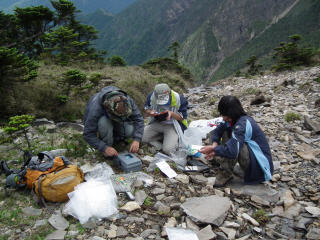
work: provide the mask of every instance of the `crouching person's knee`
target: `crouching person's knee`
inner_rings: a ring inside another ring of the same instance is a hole
[[[169,155],[177,150],[177,145],[179,144],[167,145],[169,144],[164,144],[162,149],[165,154]]]

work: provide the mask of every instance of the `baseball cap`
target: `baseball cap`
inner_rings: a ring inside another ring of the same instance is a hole
[[[159,105],[164,105],[168,103],[169,102],[171,89],[170,88],[167,84],[163,83],[161,84],[157,84],[154,89],[154,93],[156,98],[156,103]]]

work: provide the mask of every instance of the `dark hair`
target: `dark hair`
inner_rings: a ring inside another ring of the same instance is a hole
[[[218,106],[218,110],[219,112],[222,116],[226,116],[231,118],[233,123],[235,123],[241,116],[246,115],[246,112],[244,111],[242,106],[238,98],[234,96],[223,96],[219,102]]]

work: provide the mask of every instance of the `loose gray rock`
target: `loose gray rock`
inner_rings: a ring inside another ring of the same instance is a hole
[[[211,225],[208,225],[208,226],[202,229],[198,232],[196,233],[199,239],[200,240],[206,240],[215,239],[217,235],[212,231],[212,229]]]
[[[219,227],[223,222],[227,214],[227,213],[231,206],[231,202],[229,198],[225,197],[221,197],[214,195],[213,196],[186,199],[186,202],[181,205],[181,207],[184,211],[193,221],[197,222],[213,224]]]
[[[48,221],[55,229],[60,230],[64,230],[69,227],[69,222],[59,213],[57,214],[53,214],[48,220]]]
[[[314,240],[319,240],[320,238],[320,228],[318,228],[312,227],[308,232],[306,236],[307,239]]]
[[[144,190],[140,190],[136,192],[135,195],[135,201],[141,206],[144,202],[147,197],[147,195]]]
[[[45,240],[64,240],[65,236],[67,232],[62,230],[57,230],[53,232],[47,236],[46,236]]]
[[[25,215],[30,216],[40,216],[42,212],[42,209],[36,209],[32,207],[25,207],[27,208],[23,208],[22,211]]]

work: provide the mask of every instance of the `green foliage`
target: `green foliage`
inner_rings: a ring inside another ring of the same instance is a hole
[[[301,118],[301,116],[297,113],[293,112],[289,112],[285,114],[285,121],[290,122],[297,120],[300,120]]]
[[[186,81],[190,83],[194,81],[194,79],[190,70],[185,67],[181,65],[176,61],[172,59],[168,58],[159,58],[155,59],[152,59],[141,65],[141,67],[142,67],[148,70],[153,74],[158,75],[163,71],[167,71],[176,73],[182,76]],[[169,82],[169,86],[171,85]]]
[[[31,60],[27,57],[19,53],[17,49],[13,48],[0,47],[0,91],[4,91],[4,89],[15,85],[16,83],[29,81],[33,79],[37,76],[37,71],[38,65],[35,61]]]
[[[34,119],[34,117],[29,115],[19,115],[21,116],[17,116],[11,117],[9,122],[5,128],[4,127],[4,131],[10,134],[21,130],[25,131],[30,125]]]
[[[260,63],[263,64],[264,68],[268,68],[275,64],[275,59],[272,58],[272,52],[274,48],[278,46],[280,42],[287,41],[288,36],[298,33],[303,37],[300,44],[304,46],[310,46],[316,49],[320,47],[320,32],[319,28],[320,20],[319,16],[320,6],[320,1],[308,0],[304,0],[297,3],[285,17],[279,20],[276,24],[272,24],[269,28],[265,29],[261,34],[257,35],[251,40],[247,42],[244,46],[239,49],[230,56],[225,58],[221,64],[219,69],[215,72],[210,81],[215,81],[219,79],[222,79],[232,74],[236,71],[245,67],[245,62],[250,56],[254,55],[258,58]]]
[[[249,65],[249,68],[247,72],[249,75],[253,76],[260,73],[259,69],[262,68],[262,65],[260,64],[257,65],[256,63],[257,61],[257,57],[253,55],[254,56],[251,56],[248,60],[247,58],[246,64]]]
[[[172,56],[174,61],[178,62],[178,51],[180,47],[180,44],[176,41],[174,42],[168,47],[167,51],[172,51]]]
[[[264,225],[270,220],[270,217],[267,216],[265,211],[263,210],[265,209],[258,209],[253,215],[253,217],[259,224]]]
[[[85,82],[87,76],[78,69],[71,69],[73,70],[69,70],[63,73],[63,80],[67,85],[72,86],[76,86],[80,85]]]
[[[152,200],[149,196],[147,196],[144,202],[144,204],[147,208],[148,207],[153,205],[153,201]]]
[[[11,210],[5,209],[1,209],[0,212],[0,223],[7,226],[14,226],[18,225],[21,221],[21,216],[22,212],[20,208],[16,208],[18,209]]]
[[[99,82],[102,78],[103,77],[101,73],[97,72],[95,72],[91,74],[89,78],[89,81],[95,86],[97,86]]]
[[[293,67],[298,66],[304,65],[307,66],[311,64],[312,56],[314,55],[313,50],[312,48],[304,48],[299,46],[298,43],[302,38],[301,35],[296,34],[289,37],[291,41],[289,42],[284,42],[280,43],[280,46],[274,49],[275,51],[274,56],[277,60],[277,64],[273,66],[273,69],[277,71],[287,70],[291,70]]]
[[[218,99],[214,97],[213,97],[209,99],[208,104],[210,105],[214,105]]]
[[[14,47],[19,51],[32,58],[38,58],[39,56],[52,58],[57,62],[63,65],[67,64],[71,61],[81,61],[86,60],[103,61],[103,57],[106,53],[103,51],[99,51],[91,47],[91,41],[96,40],[98,36],[97,31],[94,27],[82,24],[75,17],[78,12],[72,1],[62,0],[52,1],[50,1],[55,11],[51,11],[48,7],[41,6],[37,6],[22,8],[16,8],[13,15],[0,13],[0,27],[7,30],[0,32],[0,44],[10,48]]]
[[[320,76],[316,78],[312,80],[316,81],[314,82],[320,83]]]
[[[235,73],[235,77],[240,77],[241,75],[241,71],[239,70]]]
[[[13,134],[19,131],[23,131],[26,142],[27,142],[28,149],[31,153],[31,145],[27,135],[27,129],[33,121],[34,120],[34,116],[28,115],[21,115],[19,116],[15,116],[11,117],[9,123],[5,126],[4,131],[10,134]],[[17,144],[16,147],[18,147]]]
[[[85,230],[85,228],[78,222],[76,225],[76,226],[78,230],[78,232],[80,235],[84,234]]]
[[[59,103],[60,104],[64,104],[68,102],[69,98],[67,95],[59,95],[58,94],[57,99]]]
[[[65,140],[63,145],[67,150],[67,156],[76,158],[78,157],[82,157],[87,154],[88,150],[88,145],[81,134],[73,134],[70,138],[70,136],[67,137],[66,135],[66,140]]]
[[[108,59],[110,65],[113,66],[126,66],[127,64],[124,59],[120,56],[116,56],[116,55]]]
[[[256,94],[259,90],[255,88],[250,87],[248,88],[247,88],[243,94],[244,95],[252,95]]]
[[[36,57],[40,55],[43,51],[43,40],[42,35],[51,28],[51,23],[54,18],[54,14],[49,8],[42,6],[34,6],[32,7],[20,8],[16,8],[14,12],[15,12],[16,22],[19,27],[19,33],[18,37],[14,40],[19,47],[20,51],[26,54],[31,57]]]

